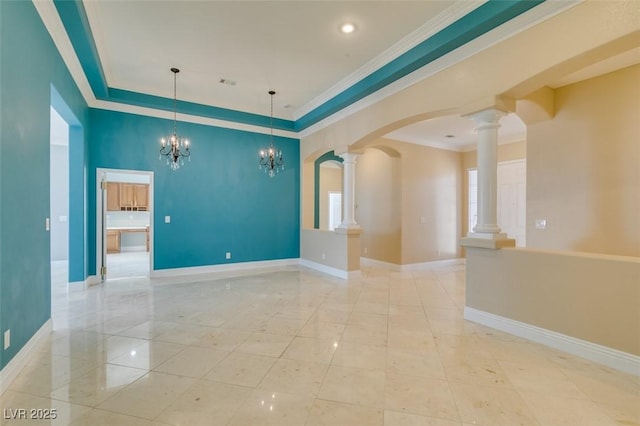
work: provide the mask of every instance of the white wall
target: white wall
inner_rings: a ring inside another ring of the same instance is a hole
[[[68,145],[69,135],[69,126],[55,110],[51,107],[50,142],[50,217],[51,224],[50,233],[51,261],[68,261],[69,243],[68,217],[69,213],[69,149]]]

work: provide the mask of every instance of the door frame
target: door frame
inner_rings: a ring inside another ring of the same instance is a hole
[[[101,274],[102,262],[102,254],[106,252],[106,240],[101,236],[106,235],[106,229],[103,228],[103,214],[104,210],[101,184],[103,176],[110,172],[113,173],[130,174],[145,175],[149,177],[149,228],[149,276],[153,275],[154,269],[153,257],[154,241],[154,171],[148,171],[105,168],[97,168],[96,171],[96,275],[101,279]]]

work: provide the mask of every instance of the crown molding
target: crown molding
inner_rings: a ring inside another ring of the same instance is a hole
[[[543,21],[561,13],[579,4],[583,0],[569,0],[567,1],[547,1],[528,11],[508,21],[494,29],[422,67],[358,101],[299,132],[299,136],[301,139],[309,136],[381,101],[388,97],[409,87],[501,42]]]
[[[293,114],[294,121],[298,119],[322,105],[360,81],[378,69],[405,53],[425,40],[450,25],[486,2],[488,0],[477,0],[471,1],[459,0],[451,6],[434,17],[405,37],[346,77],[306,104],[297,109]]]

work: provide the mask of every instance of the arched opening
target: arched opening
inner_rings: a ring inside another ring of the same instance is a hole
[[[356,218],[363,230],[361,237],[361,257],[377,261],[394,264],[401,264],[402,242],[402,184],[401,157],[399,152],[392,148],[382,145],[368,147],[358,159],[356,170]]]
[[[333,230],[341,223],[342,213],[342,165],[343,159],[335,155],[334,151],[330,151],[317,158],[314,162],[314,229]]]

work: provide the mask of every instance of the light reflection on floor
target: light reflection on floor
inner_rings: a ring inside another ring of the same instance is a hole
[[[54,267],[53,306],[54,332],[38,347],[30,363],[0,399],[0,408],[56,408],[57,422],[40,421],[33,424],[114,425],[263,425],[472,425],[640,425],[640,379],[464,320],[464,267],[449,267],[420,272],[400,273],[378,268],[364,268],[362,279],[343,281],[296,266],[276,269],[154,280],[144,277],[111,280],[84,290],[70,289],[65,281],[66,273]],[[2,424],[31,425],[23,420],[3,419]]]

